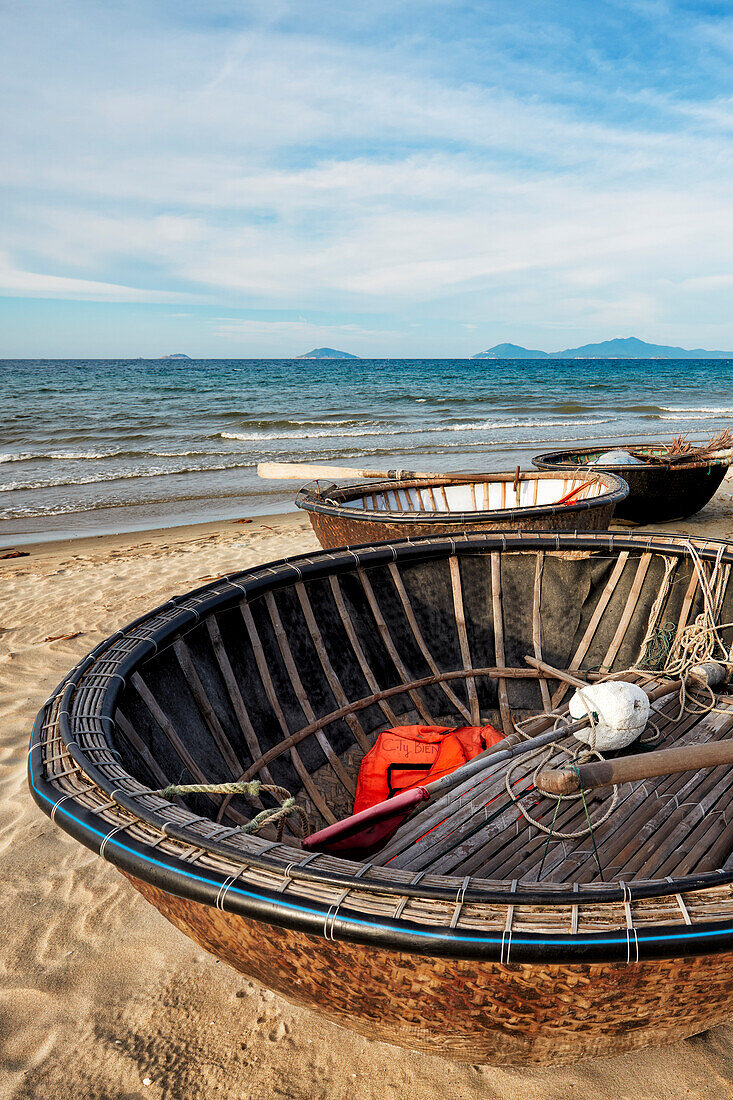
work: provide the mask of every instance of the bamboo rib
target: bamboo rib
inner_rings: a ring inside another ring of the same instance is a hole
[[[683,599],[678,622],[677,630],[671,648],[672,651],[677,644],[686,626],[700,580],[697,565],[694,563],[691,577],[685,595]]]
[[[495,551],[491,551],[492,604],[494,632],[495,656],[498,665],[505,665],[503,615],[501,596],[501,562],[500,555]],[[498,696],[502,725],[505,735],[509,735],[514,729],[511,711],[508,701],[507,685],[505,680],[502,676],[498,681]]]
[[[264,597],[275,633],[279,648],[299,704],[308,722],[315,724],[318,720],[306,692],[293,657],[287,636],[273,594],[269,591]],[[314,735],[322,748],[328,762],[348,793],[353,797],[356,790],[356,783],[346,770],[320,725],[314,731]]]
[[[237,779],[244,771],[244,767],[233,748],[205,691],[196,670],[189,650],[184,640],[180,638],[173,643],[173,648],[190,690],[217,747],[231,773],[233,779]]]
[[[624,638],[639,598],[652,557],[651,552],[641,554],[638,564],[636,573],[621,617],[614,635],[601,666],[602,671],[611,669]]]
[[[583,636],[569,664],[569,671],[580,669],[583,660],[589,649],[594,636],[622,574],[629,556],[629,551],[622,551],[619,555],[603,592],[597,603]],[[552,697],[552,709],[556,709],[569,690],[569,684],[561,684]]]
[[[376,697],[380,694],[380,689],[375,677],[363,651],[344,600],[337,575],[331,575],[329,579],[331,589],[338,612],[365,680]],[[378,702],[390,725],[398,725],[398,719],[383,697]]]
[[[260,638],[248,602],[242,602],[240,608],[250,640],[259,674],[269,702],[283,732],[287,736],[290,732],[286,718],[279,702],[265,658]],[[292,745],[289,750],[292,763],[303,784],[305,789],[325,820],[330,824],[335,822],[336,818],[318,789],[315,785],[296,748]],[[246,778],[249,774],[244,772]]]
[[[532,629],[534,653],[537,660],[542,660],[541,598],[541,586],[545,555],[544,549],[537,552],[534,587],[533,592],[533,608]],[[540,679],[540,690],[544,709],[548,712],[553,709],[548,685],[545,679]]]
[[[335,699],[339,706],[348,706],[349,700],[329,658],[321,632],[316,622],[314,613],[303,582],[298,582],[295,587],[302,610],[312,639],[328,682]],[[359,745],[365,753],[369,751],[371,745],[358,719],[353,712],[345,715],[345,720]]]
[[[388,567],[409,623],[421,652],[425,659],[428,666],[434,674],[439,674],[440,670],[430,652],[417,622],[412,606],[397,565],[393,562]],[[452,706],[470,723],[472,718],[469,711],[445,681],[441,681],[440,685]]]
[[[262,757],[262,750],[256,733],[252,724],[237,681],[235,676],[215,617],[211,616],[207,621],[207,627],[215,655],[243,736],[249,750],[253,762]],[[261,769],[264,781],[269,784],[276,785],[274,780],[266,765]]]
[[[410,683],[410,675],[396,648],[365,570],[361,568],[357,571],[380,635],[395,667],[404,684]],[[434,725],[438,724],[429,711],[422,696],[415,689],[411,689],[407,692],[425,723],[429,725]]]
[[[452,555],[449,560],[455,620],[463,666],[469,672],[472,668],[472,664],[466,626],[459,561],[456,555]],[[469,701],[471,721],[474,725],[480,725],[480,712],[476,685],[473,677],[468,677],[466,683]]]
[[[211,781],[210,777],[205,774],[183,743],[171,721],[165,713],[143,679],[139,672],[133,672],[131,682],[154,719],[187,769],[195,782],[205,784]],[[206,793],[205,797],[218,806],[221,800],[220,796]]]
[[[132,725],[122,712],[118,709],[115,714],[115,722],[117,726],[144,762],[162,789],[170,785],[170,780]]]

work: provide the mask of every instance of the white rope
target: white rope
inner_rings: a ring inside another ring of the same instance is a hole
[[[703,561],[697,549],[689,539],[685,541],[695,567],[703,599],[703,611],[679,635],[671,649],[663,670],[682,677],[693,665],[720,658],[725,664],[731,661],[731,653],[723,642],[719,632],[727,628],[733,627],[733,623],[721,624],[717,621],[721,608],[730,567],[721,570],[722,556],[725,550],[724,544],[719,545],[709,579]]]
[[[546,835],[561,839],[575,839],[589,834],[607,820],[615,808],[618,798],[618,786],[614,785],[611,803],[601,817],[579,830],[568,832],[560,831],[552,827],[547,827],[529,814],[520,800],[523,795],[517,796],[511,786],[511,775],[523,761],[519,760],[511,765],[505,776],[505,786],[510,799],[516,804],[520,812],[528,822]],[[574,765],[591,757],[604,761],[604,756],[595,750],[585,751],[579,754],[553,742],[531,775],[535,787],[538,773],[546,767],[556,749],[570,757],[570,762]],[[584,793],[580,791],[576,793],[556,796],[545,796],[553,799],[557,803],[581,799]]]

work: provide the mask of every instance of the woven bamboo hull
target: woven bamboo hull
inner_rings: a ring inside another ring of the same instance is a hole
[[[376,482],[315,491],[307,488],[298,493],[295,504],[306,511],[319,542],[326,549],[434,535],[480,534],[504,530],[532,532],[544,531],[607,530],[616,509],[626,495],[625,481],[613,474],[602,473],[596,484],[588,474],[588,489],[582,489],[566,506],[556,504],[566,493],[581,486],[587,475],[564,475],[522,473],[515,487],[514,474],[485,475],[485,480],[446,484],[437,479]]]
[[[616,508],[615,520],[635,524],[650,524],[685,519],[701,510],[710,501],[722,482],[728,469],[729,462],[717,460],[675,465],[624,466],[604,465],[603,469],[623,477],[629,487],[629,494]],[[603,452],[596,449],[574,449],[543,454],[533,459],[533,464],[542,470],[571,470],[585,467]],[[631,447],[635,444],[618,444],[622,447]]]
[[[504,965],[476,960],[439,959],[342,943],[247,919],[173,896],[128,875],[140,893],[185,934],[238,971],[276,991],[293,1003],[314,1010],[364,1036],[459,1061],[501,1064],[571,1064],[583,1058],[613,1055],[684,1039],[733,1017],[733,954],[632,964]]]
[[[392,524],[385,520],[357,522],[345,517],[338,517],[310,512],[309,517],[312,527],[321,546],[326,549],[367,543],[371,544],[405,538],[420,538],[432,532],[426,523]],[[551,523],[547,517],[524,517],[518,514],[507,520],[495,520],[487,519],[474,524],[464,522],[450,523],[441,526],[441,534],[458,536],[463,534],[484,533],[509,529],[528,532],[552,530],[562,531],[583,530],[606,530],[610,525],[614,512],[614,504],[604,504],[579,514],[553,515]]]
[[[732,642],[733,548],[674,536],[503,532],[315,553],[230,575],[156,608],[102,642],[73,669],[42,708],[31,736],[29,779],[33,798],[58,826],[118,868],[170,920],[219,957],[282,993],[364,1034],[474,1062],[566,1062],[681,1038],[733,1016],[733,777],[726,767],[627,786],[616,808],[589,835],[571,831],[585,821],[583,804],[572,803],[558,820],[578,839],[546,838],[520,816],[501,770],[460,807],[469,816],[457,832],[423,831],[392,855],[383,849],[364,863],[303,849],[293,834],[243,834],[260,797],[198,790],[172,802],[160,792],[171,783],[217,784],[255,777],[291,790],[316,829],[350,813],[358,765],[380,731],[402,724],[511,724],[530,714],[549,731],[568,686],[526,664],[527,653],[560,669],[622,671],[646,657],[649,631],[664,623],[693,624],[704,608],[703,579],[718,575],[714,605],[726,647]],[[733,696],[720,696],[714,715],[680,714],[677,697],[656,714],[660,747],[733,737]],[[539,760],[530,754],[513,763],[513,782],[528,783]],[[548,804],[532,801],[532,812],[547,820]]]

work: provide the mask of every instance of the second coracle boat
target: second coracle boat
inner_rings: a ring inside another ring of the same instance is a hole
[[[557,530],[607,530],[616,509],[629,493],[624,479],[605,470],[567,474],[528,472],[511,472],[447,478],[394,478],[368,483],[333,485],[312,484],[299,490],[294,503],[307,512],[318,540],[324,548],[420,537],[436,534],[455,535],[506,530],[538,531]]]

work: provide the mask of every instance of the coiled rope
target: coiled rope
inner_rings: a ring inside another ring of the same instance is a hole
[[[594,829],[602,824],[609,818],[615,807],[618,799],[618,786],[614,784],[611,802],[601,817],[591,823],[583,790],[567,795],[546,795],[556,801],[555,813],[549,828],[530,815],[521,802],[522,795],[517,796],[511,786],[511,776],[523,761],[517,760],[505,773],[505,787],[510,798],[517,806],[523,817],[532,825],[549,837],[553,836],[562,839],[575,839],[593,833]],[[603,760],[602,754],[595,749],[595,732],[596,722],[590,705],[583,699],[587,709],[592,731],[590,748],[573,750],[556,742],[551,742],[532,774],[532,781],[535,786],[538,773],[548,765],[555,752],[561,752],[570,758],[570,764],[574,767],[592,758]],[[582,799],[585,807],[587,826],[573,832],[562,832],[554,828],[560,802]],[[566,721],[566,715],[555,714],[557,734],[562,734],[562,727],[558,725],[558,721]]]
[[[253,799],[258,798],[262,792],[268,794],[280,803],[279,806],[262,810],[249,821],[240,827],[239,831],[246,834],[255,834],[268,825],[278,825],[278,840],[282,839],[286,823],[290,818],[289,826],[296,836],[301,838],[309,835],[310,825],[307,813],[297,802],[287,789],[275,785],[263,784],[258,779],[246,782],[229,782],[217,784],[184,784],[172,785],[152,792],[170,801],[177,796],[200,793],[206,794],[241,795]]]
[[[729,564],[721,568],[724,545],[719,546],[711,570],[711,576],[707,576],[704,563],[696,547],[688,540],[686,544],[697,572],[703,599],[703,610],[690,625],[683,630],[669,651],[663,670],[671,675],[684,676],[694,665],[713,660],[722,660],[725,664],[731,661],[731,655],[718,632],[730,627],[733,623],[718,623],[731,568]]]

